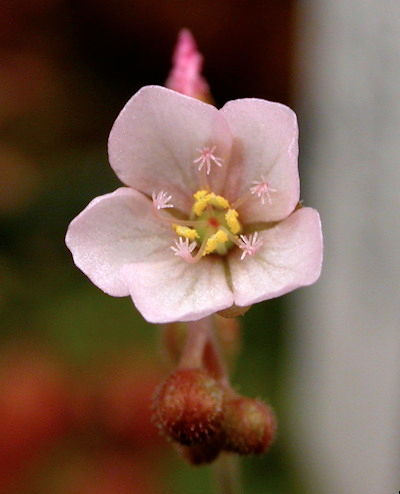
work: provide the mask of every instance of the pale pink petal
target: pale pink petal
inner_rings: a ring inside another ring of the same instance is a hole
[[[123,182],[150,196],[155,191],[166,190],[172,195],[174,205],[187,211],[192,205],[192,195],[200,186],[199,173],[193,161],[200,155],[198,149],[215,146],[215,154],[227,164],[231,145],[231,136],[228,124],[216,108],[210,105],[168,89],[156,86],[147,86],[138,91],[127,103],[117,118],[111,131],[109,142],[109,155],[110,163],[118,176]],[[215,170],[210,180],[214,192],[219,192],[225,179],[227,165]]]
[[[94,199],[70,224],[66,236],[66,243],[73,255],[74,262],[91,280],[94,284],[107,293],[114,296],[124,296],[129,295],[129,289],[121,272],[121,267],[127,264],[145,261],[162,260],[171,256],[170,245],[172,241],[176,236],[169,225],[165,224],[155,217],[152,202],[145,196],[129,188],[120,188],[113,192]]]
[[[259,232],[259,239],[263,240],[263,245],[254,256],[249,256],[240,262],[241,251],[237,250],[230,256],[229,261],[235,304],[239,306],[245,306],[282,295],[302,286],[309,285],[316,281],[320,275],[322,260],[322,237],[320,220],[318,212],[311,208],[301,208],[271,229]]]
[[[270,195],[271,201],[265,201],[263,205],[255,194],[239,208],[243,222],[269,221],[280,220],[288,216],[294,209],[299,199],[298,152],[298,129],[296,117],[293,111],[281,104],[258,99],[241,99],[228,102],[220,111],[227,120],[234,138],[234,144],[231,157],[231,172],[225,188],[225,194],[232,200],[247,193],[254,183],[265,179],[273,191]]]
[[[157,262],[146,262],[133,264],[125,267],[123,271],[129,287],[131,296],[136,306],[146,320],[153,323],[164,323],[178,321],[188,321],[197,320],[233,305],[233,296],[226,279],[223,262],[217,258],[202,258],[198,264],[189,264],[179,257],[174,256],[170,249],[170,259]]]

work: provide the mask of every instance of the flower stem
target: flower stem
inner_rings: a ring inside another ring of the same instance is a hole
[[[219,342],[218,342],[214,332],[211,332],[208,340],[204,350],[203,358],[203,362],[205,366],[220,383],[225,386],[226,389],[230,389],[230,385],[229,376],[226,363],[223,357]]]
[[[241,487],[238,458],[237,457],[227,453],[223,453],[213,465],[216,487],[216,494],[241,494]]]
[[[179,363],[179,368],[194,368],[203,366],[225,387],[227,391],[231,390],[227,368],[221,349],[213,331],[214,327],[214,318],[210,316],[201,320],[187,323],[188,331],[186,342]],[[240,494],[241,490],[240,488],[239,469],[238,459],[232,455],[227,453],[222,453],[214,464],[214,469],[216,488],[217,494]]]
[[[179,366],[181,368],[190,368],[201,367],[203,359],[204,349],[209,337],[212,327],[212,321],[211,317],[207,317],[198,321],[190,322],[188,324],[188,333],[186,342],[180,359]]]

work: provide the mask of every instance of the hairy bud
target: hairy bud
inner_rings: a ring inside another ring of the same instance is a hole
[[[213,462],[218,456],[221,450],[220,441],[216,441],[209,444],[203,444],[191,446],[177,445],[177,450],[181,457],[187,461],[190,465],[198,466],[208,464]]]
[[[221,426],[224,390],[204,369],[196,368],[194,369],[179,369],[169,376],[159,389],[154,400],[154,419],[159,428],[170,438],[184,445],[189,446],[210,443],[216,439],[221,433]]]
[[[243,397],[236,397],[226,401],[224,405],[224,416],[223,427],[225,435],[224,449],[233,452],[244,455],[251,454],[259,454],[263,453],[268,449],[272,442],[276,431],[276,422],[275,417],[271,409],[265,404],[259,400]]]

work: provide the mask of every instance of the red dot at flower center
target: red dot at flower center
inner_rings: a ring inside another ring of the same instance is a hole
[[[214,217],[210,217],[208,220],[209,225],[215,228],[218,228],[220,225],[219,221]]]

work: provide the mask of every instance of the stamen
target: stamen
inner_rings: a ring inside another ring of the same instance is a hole
[[[276,189],[271,188],[266,180],[262,174],[261,179],[261,181],[257,181],[251,182],[254,184],[253,185],[250,189],[251,194],[256,195],[261,200],[261,204],[264,205],[266,199],[269,204],[272,204],[272,200],[270,194],[270,192],[276,192]]]
[[[154,211],[157,217],[164,222],[169,223],[175,229],[179,224],[183,227],[203,227],[206,225],[206,221],[198,220],[185,220],[170,216],[169,214],[164,215],[159,210],[169,208],[174,208],[174,205],[169,203],[172,198],[173,197],[164,191],[157,192],[159,193],[153,192],[152,195],[153,205]]]
[[[240,260],[244,260],[247,255],[252,256],[261,248],[263,244],[262,240],[258,238],[258,232],[253,233],[248,236],[240,235],[238,246],[243,251]]]
[[[230,241],[234,244],[238,246],[240,245],[240,241],[237,236],[238,235],[233,234],[229,229],[223,226],[221,226],[220,229],[221,230],[225,233]]]
[[[253,194],[252,194],[249,189],[245,194],[234,201],[231,207],[234,209],[240,208],[239,207],[250,199],[252,198]]]
[[[199,238],[199,236],[198,232],[194,229],[190,228],[189,227],[176,224],[172,225],[176,232],[180,237],[184,237],[192,241]]]
[[[170,246],[176,256],[182,257],[186,262],[193,264],[198,263],[204,254],[208,240],[205,238],[195,256],[190,255],[197,246],[196,242],[189,243],[189,239],[187,238],[183,239],[182,237],[179,237],[178,241],[175,241],[175,246]]]
[[[198,164],[198,169],[199,173],[205,166],[206,174],[209,175],[211,171],[211,166],[214,164],[218,166],[218,167],[222,167],[223,163],[223,159],[215,155],[216,146],[215,145],[211,147],[206,147],[196,149],[200,154],[198,158],[193,160],[193,163]]]
[[[216,233],[210,236],[207,240],[206,246],[205,248],[204,255],[206,255],[211,253],[215,251],[221,244],[225,244],[228,240],[228,236],[224,230],[225,229],[219,229]]]
[[[229,228],[233,234],[237,234],[240,232],[241,228],[240,222],[238,220],[238,216],[239,216],[238,212],[234,209],[229,209],[225,215],[225,219],[227,224]]]
[[[196,242],[189,242],[188,238],[183,239],[182,237],[179,237],[179,239],[175,241],[175,246],[170,247],[172,251],[173,250],[175,256],[182,257],[185,261],[189,262],[193,262],[193,258],[191,254],[196,247],[197,246]]]
[[[229,208],[229,202],[223,197],[219,195],[216,195],[213,193],[208,194],[209,202],[211,205],[220,209],[225,209]]]
[[[170,204],[172,197],[171,195],[168,195],[168,193],[164,191],[157,192],[159,193],[153,192],[152,194],[153,206],[158,210],[166,208],[174,208],[173,204]]]
[[[215,207],[219,209],[228,209],[230,205],[228,201],[223,197],[219,195],[214,194],[213,192],[209,192],[205,190],[199,190],[193,196],[196,200],[192,208],[193,213],[197,216],[201,216],[206,209],[210,205]]]
[[[195,201],[202,199],[209,194],[208,190],[198,190],[197,192],[193,194],[193,197],[197,200]]]
[[[168,217],[161,214],[155,209],[156,214],[157,218],[164,222],[169,224],[170,225],[175,229],[176,226],[180,225],[184,227],[190,227],[201,228],[207,226],[207,221],[205,220],[181,220],[171,216]]]
[[[207,196],[206,196],[196,200],[196,201],[193,205],[192,209],[193,213],[197,216],[201,216],[205,210],[206,210],[209,203]]]

